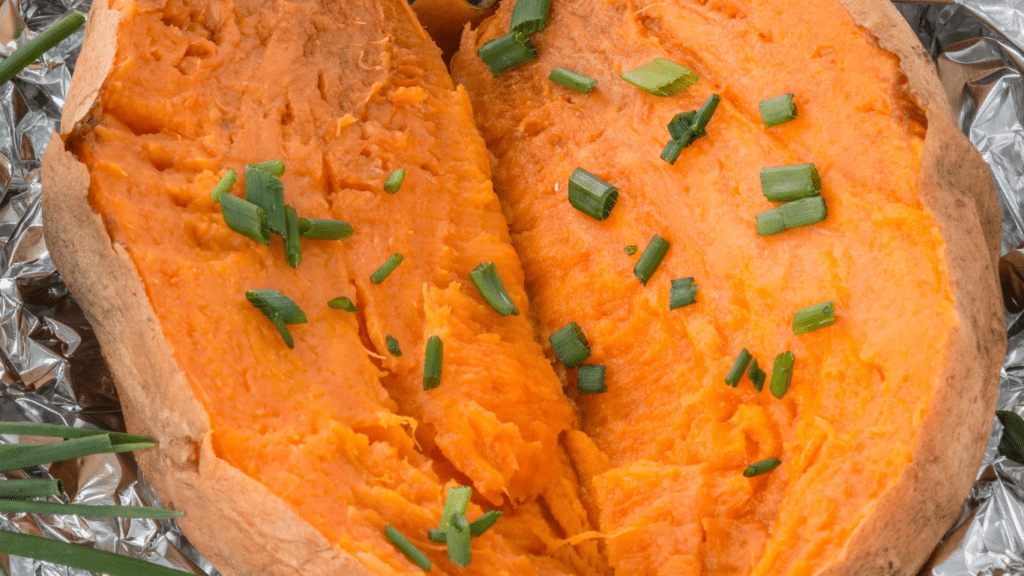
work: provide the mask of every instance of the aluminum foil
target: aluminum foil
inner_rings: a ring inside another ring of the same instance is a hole
[[[0,89],[0,420],[42,422],[124,430],[117,394],[91,329],[54,268],[42,237],[39,166],[50,132],[56,129],[82,38],[81,30]],[[1024,243],[1024,0],[960,0],[961,4],[903,4],[898,6],[933,57],[962,128],[990,164],[999,189],[1003,221],[1003,253]],[[937,576],[1024,574],[1024,466],[998,455],[999,424],[995,424],[978,479],[958,521],[921,574]],[[34,534],[132,556],[198,574],[217,575],[216,571],[191,547],[173,521],[95,519],[70,516],[0,515],[0,528]],[[129,455],[101,455],[26,472],[32,478],[59,477],[69,493],[59,501],[95,504],[160,505],[159,500]],[[71,10],[87,13],[91,0],[0,0],[0,55],[4,56]],[[1024,415],[1024,334],[1012,336],[1001,379],[999,406]],[[78,576],[90,573],[15,557],[0,559],[13,576]],[[1024,326],[1024,314],[1007,317],[1007,325]],[[0,444],[18,441],[16,437],[0,436]]]

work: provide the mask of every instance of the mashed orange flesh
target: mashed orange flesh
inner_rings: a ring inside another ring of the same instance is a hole
[[[948,333],[957,324],[942,240],[934,218],[918,196],[918,172],[926,125],[923,111],[907,97],[897,59],[877,46],[837,1],[805,0],[554,0],[549,27],[532,37],[540,59],[495,79],[475,54],[481,44],[507,32],[514,2],[504,2],[496,17],[465,37],[452,72],[470,93],[478,123],[496,160],[495,187],[504,204],[542,338],[574,320],[581,326],[594,350],[588,362],[606,365],[608,393],[576,398],[582,410],[582,433],[570,433],[572,454],[607,546],[609,562],[617,575],[772,574],[809,575],[838,557],[847,539],[911,460],[919,429],[946,361]],[[761,167],[816,163],[829,213],[824,223],[759,238],[754,215],[773,207],[760,192]],[[744,347],[770,372],[774,356],[789,349],[797,357],[791,387],[783,400],[755,391],[746,377],[735,390],[722,381]],[[698,72],[700,82],[677,97],[654,97],[619,79],[619,75],[660,56]],[[712,92],[723,98],[704,136],[684,151],[674,167],[658,158],[669,136],[666,125],[675,114],[698,108]],[[619,188],[619,201],[606,221],[595,221],[567,202],[567,180],[577,166],[589,170]],[[631,273],[638,257],[625,254],[625,245],[645,247],[655,233],[672,242],[666,258],[645,287]],[[835,300],[837,324],[798,337],[790,328],[795,310],[828,300]],[[784,93],[795,93],[799,119],[774,128],[762,127],[758,101]],[[593,92],[583,95],[548,81],[549,72],[560,65],[599,80]],[[670,280],[692,276],[700,288],[695,305],[669,312]],[[783,460],[775,472],[749,480],[740,475],[746,465],[772,456]]]

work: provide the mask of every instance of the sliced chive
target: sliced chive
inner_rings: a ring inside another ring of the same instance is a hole
[[[423,378],[423,390],[429,390],[436,388],[440,385],[443,355],[443,342],[439,336],[433,335],[428,340],[425,349],[425,360]]]
[[[250,290],[245,293],[246,299],[272,321],[289,348],[294,348],[294,341],[286,325],[293,324],[302,324],[308,321],[306,316],[294,301],[276,290],[263,289],[261,290]]]
[[[501,511],[491,510],[482,515],[470,524],[471,537],[479,537],[492,527],[503,514]]]
[[[748,477],[753,477],[768,473],[775,469],[781,464],[781,460],[778,458],[769,458],[747,466],[743,472],[743,476]]]
[[[578,210],[599,221],[606,219],[617,202],[618,192],[616,188],[607,182],[582,168],[576,168],[569,179],[568,196],[570,204]]]
[[[775,359],[771,376],[770,391],[775,398],[782,399],[788,390],[791,382],[793,366],[794,368],[795,357],[792,352],[788,351],[778,355]]]
[[[284,243],[287,263],[293,268],[297,268],[302,260],[301,247],[301,236],[299,231],[297,214],[295,208],[290,205],[286,205],[285,210],[285,228]]]
[[[682,151],[688,144],[678,140],[669,140],[665,146],[661,155],[661,159],[672,165],[677,161]]]
[[[797,227],[822,222],[827,216],[827,210],[824,200],[820,195],[788,202],[772,210],[759,213],[756,217],[758,234],[763,237]]]
[[[549,75],[550,80],[560,85],[582,93],[589,93],[597,83],[597,80],[575,72],[563,67],[557,67]]]
[[[74,11],[52,25],[46,30],[16,50],[0,63],[0,84],[5,83],[26,67],[31,64],[52,48],[68,37],[80,28],[85,21],[85,17],[78,11]]]
[[[210,196],[211,200],[219,203],[222,195],[228,192],[237,180],[237,174],[233,169],[229,169],[211,192]]]
[[[223,218],[230,229],[266,246],[270,244],[270,231],[265,211],[256,205],[230,194],[223,194],[220,198],[220,202]]]
[[[165,567],[129,557],[36,536],[20,534],[0,529],[0,553],[52,563],[111,576],[192,576],[191,573]]]
[[[109,435],[104,434],[73,439],[46,444],[19,445],[17,449],[0,451],[0,474],[32,466],[45,464],[72,459],[88,455],[104,453],[113,453],[114,449]],[[146,447],[151,447],[155,444],[150,444]]]
[[[580,394],[599,394],[607,391],[605,380],[606,367],[602,365],[583,364],[579,366],[577,378],[577,389]]]
[[[63,486],[60,480],[54,479],[46,479],[38,480],[31,479],[27,480],[10,480],[0,481],[0,499],[27,499],[57,496],[63,493]]]
[[[551,0],[518,0],[515,4],[513,11],[510,27],[511,32],[527,35],[542,31],[548,24],[551,5]]]
[[[797,113],[795,105],[793,101],[793,94],[784,94],[763,100],[759,104],[761,118],[766,127],[772,127],[789,121],[797,118]]]
[[[519,315],[519,310],[504,287],[493,262],[485,262],[478,265],[469,275],[472,282],[487,304],[502,316]]]
[[[245,192],[247,201],[260,207],[265,211],[268,224],[271,231],[282,237],[286,235],[284,192],[283,184],[277,177],[259,168],[255,164],[246,165],[245,178]]]
[[[669,305],[669,309],[673,310],[696,303],[696,295],[699,290],[699,286],[695,284],[693,277],[672,279]]]
[[[691,129],[695,138],[706,135],[706,128],[714,114],[722,98],[716,93],[712,93],[697,111],[695,115]]]
[[[535,47],[527,36],[511,32],[504,36],[487,42],[478,50],[478,55],[491,71],[493,76],[497,77],[506,72],[529,62],[537,59],[537,52]]]
[[[398,340],[390,334],[387,334],[385,339],[387,347],[389,351],[393,356],[398,357],[402,356],[402,352]]]
[[[446,543],[447,539],[445,532],[439,529],[429,529],[428,532],[428,538],[431,542],[438,543]]]
[[[792,327],[794,334],[803,334],[835,323],[835,305],[833,300],[830,300],[798,310],[794,315]]]
[[[17,514],[21,513],[57,515],[62,514],[92,517],[139,519],[165,519],[180,518],[184,515],[180,512],[154,507],[93,505],[83,505],[0,499],[0,513]]]
[[[999,445],[999,453],[1016,461],[1024,461],[1024,419],[1012,411],[998,410],[996,413],[998,419],[1004,427]]]
[[[749,368],[747,374],[753,385],[756,392],[761,392],[766,378],[766,372],[759,367],[757,359],[753,358]]]
[[[289,349],[294,349],[294,340],[287,326],[287,323],[280,316],[276,315],[270,318],[275,327],[279,332],[283,340]]]
[[[668,241],[656,234],[655,234],[637,262],[634,268],[634,274],[640,281],[645,286],[664,258],[670,246]]]
[[[298,218],[299,233],[303,238],[329,240],[343,240],[353,235],[354,228],[346,222],[338,220],[307,218]]]
[[[386,536],[406,557],[420,568],[426,572],[430,571],[432,564],[431,560],[396,529],[392,525],[387,525],[385,531]]]
[[[590,347],[585,335],[579,325],[574,322],[570,322],[549,337],[549,341],[560,361],[569,369],[579,365],[589,357],[591,353]]]
[[[354,313],[358,311],[352,300],[347,297],[338,297],[328,301],[328,306],[333,309],[339,309],[347,312]]]
[[[120,445],[133,444],[154,444],[154,439],[145,436],[123,433],[73,427],[64,425],[24,422],[0,422],[0,435],[14,435],[72,439],[93,436],[106,435],[110,437],[112,445],[116,448]]]
[[[743,348],[735,360],[731,368],[725,378],[725,382],[732,387],[737,387],[752,358],[752,356],[746,348]]]
[[[686,112],[680,113],[675,115],[668,125],[669,132],[673,140],[682,141],[684,147],[688,145],[695,138],[705,136],[706,132],[702,130],[690,130],[694,125],[697,113],[694,109]]]
[[[468,521],[464,515],[459,513],[455,513],[452,517],[451,522],[452,527],[457,530],[469,530],[469,525]]]
[[[670,96],[680,93],[698,82],[700,76],[685,67],[661,58],[655,58],[652,62],[623,74],[622,79],[652,94],[659,96]]]
[[[762,193],[770,202],[787,202],[813,196],[820,194],[821,186],[820,176],[814,164],[797,165],[763,168],[760,173]]]
[[[279,178],[285,173],[285,165],[280,159],[272,159],[262,162],[249,165],[275,177]]]
[[[455,514],[453,518],[452,526],[446,531],[447,551],[448,557],[452,562],[461,567],[467,567],[471,562],[471,533],[469,525],[462,514]]]
[[[442,530],[447,526],[451,524],[452,518],[456,513],[464,515],[468,509],[472,494],[472,487],[468,486],[456,486],[449,488],[447,493],[440,523]]]
[[[373,284],[380,284],[404,261],[404,256],[401,254],[395,253],[371,275],[370,279]]]
[[[384,187],[385,192],[392,194],[397,193],[401,188],[406,172],[405,168],[399,168],[391,173],[385,182]]]
[[[639,248],[635,245],[627,245],[624,249],[625,253],[630,256],[635,255],[638,249]]]

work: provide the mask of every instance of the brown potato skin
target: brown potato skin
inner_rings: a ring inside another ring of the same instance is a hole
[[[140,466],[168,507],[186,512],[180,523],[195,546],[227,576],[323,574],[350,576],[369,574],[356,560],[334,548],[277,497],[215,456],[210,444],[208,418],[173,357],[134,266],[123,247],[111,242],[101,219],[88,203],[89,174],[55,133],[42,163],[44,231],[54,262],[95,329],[118,387],[129,431],[154,437],[158,447],[138,454]],[[1006,342],[996,271],[1000,233],[998,203],[987,164],[955,126],[929,57],[898,13],[885,0],[841,0],[858,24],[869,30],[883,47],[899,57],[911,91],[927,113],[928,126],[920,178],[922,199],[934,214],[946,244],[955,305],[962,324],[952,336],[948,362],[914,454],[914,463],[905,469],[897,485],[877,502],[873,511],[848,542],[839,561],[822,570],[821,575],[914,575],[955,518],[972,484],[989,434]],[[86,122],[113,61],[119,14],[96,2],[90,14],[85,43],[61,124],[64,137]]]

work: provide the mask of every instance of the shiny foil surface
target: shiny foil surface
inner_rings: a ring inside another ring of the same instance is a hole
[[[124,430],[117,395],[94,334],[52,264],[42,236],[39,167],[51,131],[56,129],[83,35],[82,29],[0,88],[0,332],[0,420],[41,422]],[[1004,253],[1024,242],[1024,0],[962,0],[960,4],[901,4],[897,5],[933,57],[961,127],[992,167],[1001,200]],[[957,523],[921,574],[936,576],[1024,574],[1024,466],[1000,456],[996,448],[1002,428],[996,422],[976,484]],[[198,574],[218,574],[190,545],[172,521],[100,519],[70,516],[0,515],[0,529],[29,533],[127,555]],[[161,505],[130,455],[100,455],[7,476],[63,479],[68,495],[59,501],[88,504]],[[0,56],[4,56],[71,10],[87,13],[91,0],[0,0]],[[999,407],[1024,414],[1024,331],[1012,336],[1001,377]],[[11,556],[0,560],[13,576],[78,576],[90,573]],[[1024,326],[1024,318],[1007,314],[1007,327]],[[20,441],[18,437],[0,436],[0,444]]]

